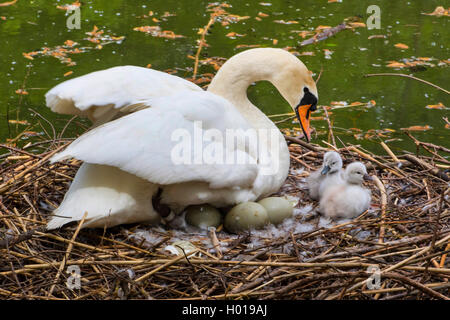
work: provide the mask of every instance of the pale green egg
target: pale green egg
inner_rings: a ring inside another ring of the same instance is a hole
[[[269,218],[267,212],[263,206],[255,202],[246,202],[237,205],[230,210],[227,214],[225,218],[224,225],[227,230],[231,232],[237,232],[247,230],[251,228],[259,229],[270,223]]]
[[[206,229],[209,227],[218,227],[221,223],[222,216],[220,212],[215,208],[207,204],[197,205],[189,206],[186,211],[185,219],[187,223],[193,226],[198,227],[202,229]]]
[[[261,205],[266,209],[270,222],[274,224],[279,224],[285,219],[291,217],[293,214],[293,207],[290,201],[284,198],[278,197],[268,197],[257,202]]]

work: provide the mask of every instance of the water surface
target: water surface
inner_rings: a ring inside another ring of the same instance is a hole
[[[441,117],[449,116],[450,101],[445,93],[416,81],[394,77],[363,78],[368,73],[399,72],[416,76],[448,89],[449,30],[449,18],[422,15],[449,1],[345,1],[338,3],[329,3],[325,0],[304,0],[300,1],[266,0],[262,1],[227,1],[230,6],[224,9],[233,15],[250,17],[224,26],[216,22],[206,38],[208,46],[201,51],[202,59],[213,57],[228,58],[250,46],[291,48],[316,76],[322,71],[318,87],[320,105],[339,107],[330,111],[335,133],[343,142],[357,143],[373,151],[380,151],[379,144],[380,139],[388,142],[394,150],[403,149],[415,150],[415,146],[399,129],[414,126],[431,126],[430,130],[413,132],[419,139],[450,147],[449,131]],[[51,122],[57,134],[64,128],[70,116],[54,114],[45,107],[44,93],[62,81],[94,71],[120,65],[148,66],[160,70],[167,70],[185,78],[192,76],[199,29],[206,25],[210,17],[207,1],[132,1],[109,0],[83,1],[81,8],[81,29],[69,30],[66,26],[67,12],[56,7],[72,2],[35,0],[31,1],[19,1],[14,5],[0,8],[0,34],[2,46],[0,54],[0,142],[20,136],[15,142],[20,145],[37,138],[44,139],[53,137],[53,129],[42,117]],[[336,26],[348,17],[365,23],[369,15],[365,12],[369,4],[377,4],[381,10],[381,29],[358,28],[341,32],[325,41],[302,47],[298,45],[306,31],[313,31],[319,26]],[[272,115],[290,112],[290,108],[270,83],[259,83],[249,89],[250,99],[265,112]],[[72,43],[66,40],[74,41],[83,52],[68,55],[72,63],[50,56],[36,55],[29,59],[23,54]],[[158,26],[183,37],[171,39],[152,36],[132,29],[141,26]],[[317,112],[313,125],[319,135],[314,136],[315,141],[327,140],[327,123],[322,118],[324,112]],[[75,120],[65,129],[64,137],[75,137],[89,126],[88,120]],[[403,63],[417,61],[418,57],[431,59],[421,66],[401,69],[388,67],[389,61]],[[86,39],[95,26],[104,31],[101,46]],[[202,65],[199,70],[200,74],[216,72],[212,65]],[[426,105],[437,105],[440,101],[447,109],[427,109]],[[336,101],[344,105],[359,102],[365,105],[343,108]],[[288,122],[279,126],[294,128],[299,124]],[[408,49],[395,48],[396,43],[407,44]],[[17,89],[24,89],[28,94],[16,94]],[[368,107],[364,104],[372,100],[377,104]],[[242,36],[230,36],[231,31]]]

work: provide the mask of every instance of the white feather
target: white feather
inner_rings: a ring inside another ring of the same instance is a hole
[[[72,79],[63,82],[48,91],[45,97],[47,105],[53,111],[58,113],[80,115],[88,117],[96,124],[106,122],[116,117],[121,112],[128,112],[136,110],[128,107],[153,97],[168,96],[185,90],[202,91],[200,87],[191,82],[169,74],[155,70],[136,66],[119,66],[91,73]]]
[[[195,152],[200,152],[193,142],[189,144],[192,164],[175,164],[172,158],[172,152],[181,141],[171,140],[172,135],[180,129],[187,133],[190,138],[195,139],[196,121],[202,121],[203,130],[216,129],[225,137],[227,129],[249,129],[250,127],[246,121],[233,107],[228,101],[212,93],[187,91],[171,97],[157,98],[147,102],[153,106],[133,113],[95,128],[80,137],[64,150],[51,158],[52,162],[60,161],[68,158],[75,158],[91,164],[99,164],[112,166],[156,184],[164,185],[195,181],[207,182],[211,188],[236,187],[251,187],[258,173],[258,168],[256,161],[258,157],[256,153],[247,153],[257,148],[242,149],[243,143],[237,143],[233,148],[223,149],[224,158],[234,159],[239,155],[245,158],[244,164],[214,163],[206,166],[203,160],[198,164],[193,163]],[[211,143],[202,139],[202,151]]]
[[[135,176],[110,166],[85,163],[82,164],[73,181],[61,204],[53,213],[53,215],[47,226],[47,229],[55,229],[69,222],[81,220],[85,212],[89,213],[83,227],[108,227],[120,224],[137,222],[141,221],[158,222],[160,218],[158,214],[153,210],[150,198],[157,190],[157,186]]]

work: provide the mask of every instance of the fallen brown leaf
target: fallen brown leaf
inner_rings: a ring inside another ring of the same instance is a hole
[[[401,128],[401,130],[412,131],[426,131],[432,129],[432,127],[428,125],[424,125],[426,126],[413,126],[406,128]]]
[[[14,0],[12,1],[1,3],[0,2],[0,7],[9,6],[15,4],[17,1],[18,0]]]
[[[437,103],[439,104],[433,105],[427,105],[426,108],[429,109],[444,109],[446,108],[444,104],[441,102]]]
[[[422,13],[425,15],[436,16],[440,17],[441,16],[449,16],[450,8],[449,9],[445,9],[443,6],[439,6],[435,8],[435,10],[431,13]]]
[[[407,49],[410,47],[407,45],[402,43],[398,43],[394,45],[396,48],[403,49]]]

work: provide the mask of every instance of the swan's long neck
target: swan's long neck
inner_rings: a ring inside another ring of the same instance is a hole
[[[268,183],[263,183],[259,186],[262,197],[276,192],[284,182],[288,173],[290,160],[289,153],[285,139],[274,123],[261,111],[249,101],[247,94],[247,90],[250,85],[257,81],[266,80],[271,82],[276,86],[275,76],[279,76],[286,60],[280,61],[280,52],[282,56],[286,53],[279,49],[264,49],[260,51],[256,50],[246,51],[234,56],[227,61],[218,72],[208,87],[208,91],[221,96],[231,102],[246,119],[253,128],[259,130],[269,129],[269,133],[267,137],[272,137],[274,133],[278,139],[275,145],[271,138],[259,137],[259,143],[265,144],[269,150],[273,150],[272,156],[276,157],[277,161],[273,160],[271,164],[278,171],[271,176],[272,182]],[[295,59],[290,53],[287,59],[291,59],[290,56]]]
[[[266,49],[260,54],[255,54],[253,49],[253,54],[249,54],[245,51],[229,59],[218,72],[208,87],[208,91],[217,94],[231,102],[255,129],[262,128],[276,128],[272,121],[269,120],[266,115],[250,102],[247,96],[247,89],[253,82],[264,80],[274,83],[274,77],[283,67],[282,62],[277,59],[277,54],[279,54],[279,49],[274,49],[270,50]]]

